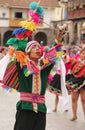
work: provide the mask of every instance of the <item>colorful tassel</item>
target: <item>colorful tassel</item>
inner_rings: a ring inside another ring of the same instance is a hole
[[[38,14],[31,10],[31,11],[28,12],[28,15],[35,24],[38,24],[40,20],[40,18],[39,14]]]
[[[26,29],[33,31],[37,30],[36,29],[36,26],[34,22],[30,21],[32,22],[30,22],[26,20],[27,21],[22,21],[20,22],[20,26],[21,26]]]
[[[12,34],[14,34],[14,35],[27,32],[29,30],[27,30],[23,28],[18,28],[14,30]]]
[[[32,2],[29,4],[29,8],[33,10],[37,9],[38,5],[38,3],[36,2]]]
[[[36,2],[32,2],[29,6],[30,9],[34,11],[38,14],[40,18],[43,18],[44,12],[44,8],[41,6],[38,5],[40,4]]]
[[[24,74],[27,78],[31,73],[28,69],[26,65],[25,65],[21,68],[23,68]]]

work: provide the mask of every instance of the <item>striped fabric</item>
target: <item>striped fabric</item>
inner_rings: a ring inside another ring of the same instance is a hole
[[[45,99],[44,95],[35,94],[27,92],[20,92],[20,100],[23,101],[30,102],[34,103],[45,104]]]
[[[17,90],[19,86],[18,78],[18,74],[16,66],[16,63],[13,61],[11,61],[8,65],[6,71],[2,82],[5,86],[5,89],[7,87],[12,88]]]

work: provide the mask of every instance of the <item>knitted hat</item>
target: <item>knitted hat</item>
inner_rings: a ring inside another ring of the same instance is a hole
[[[33,48],[32,47],[36,45],[40,47],[41,49],[41,45],[36,41],[32,40],[33,41],[28,42],[26,46],[25,52],[31,52],[29,51]]]

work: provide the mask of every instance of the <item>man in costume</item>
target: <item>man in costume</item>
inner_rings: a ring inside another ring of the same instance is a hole
[[[2,83],[4,84],[3,87],[10,90],[11,92],[14,88],[15,89],[19,92],[20,92],[20,99],[17,104],[16,107],[17,107],[16,120],[14,127],[14,130],[28,130],[26,129],[35,130],[45,130],[46,120],[46,111],[45,98],[44,96],[46,91],[47,85],[48,76],[53,67],[56,62],[56,54],[58,54],[56,51],[59,49],[57,45],[53,48],[46,52],[45,51],[43,56],[41,50],[42,50],[40,45],[37,41],[31,40],[33,41],[28,42],[25,49],[26,54],[23,51],[17,50],[11,47],[8,52],[10,56],[12,59],[8,64],[4,75]],[[53,53],[55,55],[50,55],[51,52],[51,54]]]
[[[46,120],[46,112],[45,99],[44,95],[46,90],[47,84],[47,77],[52,67],[52,65],[50,65],[44,69],[40,72],[32,74],[27,77],[25,77],[22,69],[21,68],[19,63],[18,62],[16,63],[18,74],[19,82],[19,86],[18,90],[20,93],[20,100],[17,104],[17,110],[15,126],[14,125],[14,130],[28,130],[26,129],[33,130],[45,130]],[[40,44],[36,41],[30,41],[28,44],[27,42],[26,53],[28,53],[29,58],[31,61],[36,66],[38,66],[38,60],[41,56],[41,48]],[[30,63],[30,68],[32,67]]]
[[[7,41],[7,44],[12,45],[9,49],[8,53],[4,59],[0,62],[0,64],[3,64],[4,62],[4,72],[0,70],[0,72],[4,73],[1,76],[0,74],[2,81],[2,87],[3,87],[11,91],[14,89],[20,92],[20,99],[17,104],[16,106],[17,110],[16,115],[16,121],[14,126],[14,130],[45,130],[46,124],[46,113],[47,109],[45,103],[45,94],[47,86],[48,76],[50,73],[50,72],[54,66],[58,62],[57,58],[60,57],[61,50],[60,49],[62,45],[61,44],[57,44],[53,47],[51,49],[48,47],[41,47],[39,43],[36,41],[32,40],[28,42],[24,39],[31,36],[33,31],[36,30],[36,26],[35,26],[38,22],[41,17],[42,19],[43,13],[43,8],[36,3],[37,2],[33,2],[30,4],[31,12],[27,13],[31,16],[31,19],[21,22],[21,24],[19,24],[23,27],[15,30],[14,30],[13,34],[14,34],[16,38],[12,38]],[[5,59],[7,59],[5,64]],[[64,81],[61,83],[64,84]],[[63,66],[62,64],[61,67]],[[7,63],[8,61],[8,65]]]

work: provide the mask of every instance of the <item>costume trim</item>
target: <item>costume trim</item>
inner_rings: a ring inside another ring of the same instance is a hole
[[[45,104],[45,99],[44,95],[35,94],[27,92],[20,92],[20,100],[23,101],[30,102],[34,103]]]
[[[40,94],[41,90],[41,86],[40,73],[37,73],[33,75],[33,81],[32,88],[32,92],[35,94]],[[33,101],[33,107],[34,111],[38,112],[37,111],[37,103],[34,103]]]
[[[83,82],[79,87],[78,84],[74,83],[76,84],[71,84],[71,82],[67,82],[66,85],[67,88],[70,95],[72,92],[77,92],[77,91],[85,86],[85,81],[83,81]]]

